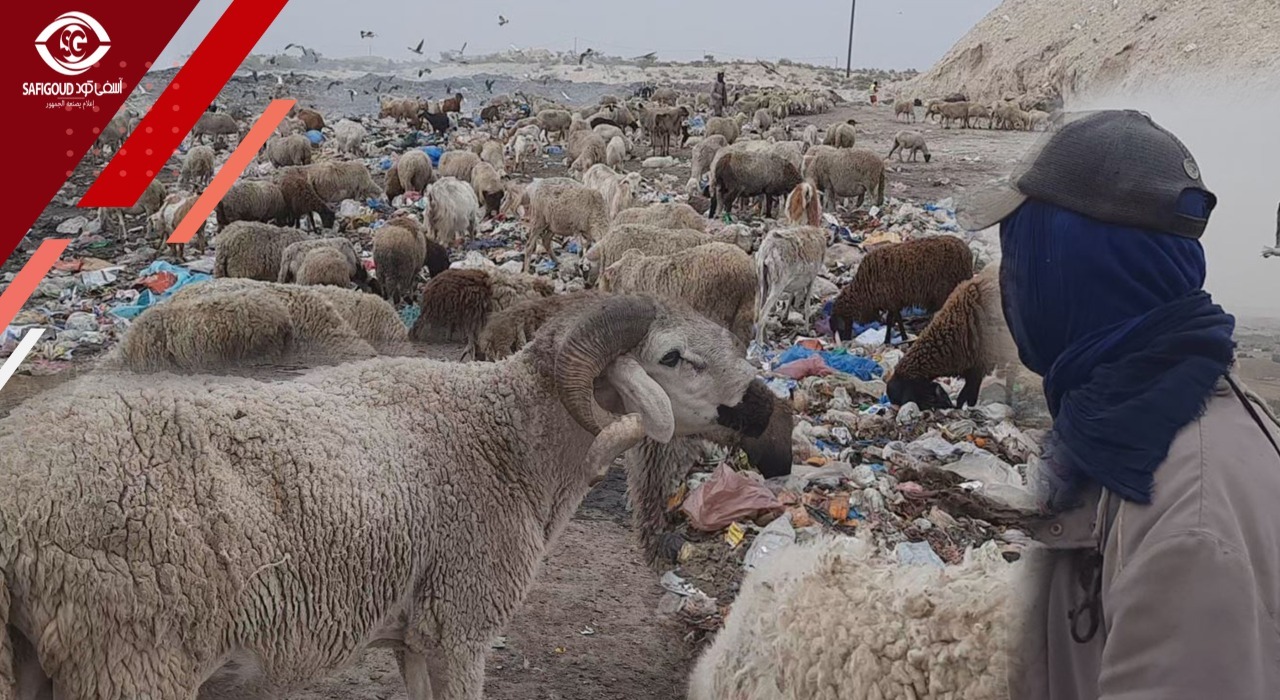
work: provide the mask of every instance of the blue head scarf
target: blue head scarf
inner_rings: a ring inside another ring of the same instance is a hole
[[[1095,481],[1128,501],[1150,503],[1154,471],[1165,458],[1176,432],[1199,416],[1217,380],[1225,374],[1232,361],[1234,320],[1202,289],[1206,272],[1204,251],[1198,240],[1132,227],[1101,222],[1045,202],[1030,199],[1001,223],[1001,282],[1004,312],[1024,365],[1044,378],[1045,395],[1054,421],[1050,461],[1059,480],[1051,497],[1053,507],[1069,506],[1083,480]],[[1188,190],[1178,204],[1181,212],[1207,219],[1212,203],[1198,191]]]

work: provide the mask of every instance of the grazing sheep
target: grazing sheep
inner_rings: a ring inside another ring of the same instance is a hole
[[[899,100],[894,104],[895,120],[902,115],[907,115],[907,122],[914,122],[916,119],[913,103],[909,100]]]
[[[973,276],[973,256],[967,244],[957,236],[942,235],[914,239],[873,249],[861,262],[852,281],[841,290],[834,303],[831,318],[831,328],[840,338],[851,339],[853,323],[865,324],[879,320],[882,311],[888,314],[887,326],[890,333],[896,323],[904,340],[908,335],[900,313],[902,309],[915,306],[931,312],[940,308],[957,285]]]
[[[501,210],[506,189],[500,173],[487,162],[481,162],[472,171],[471,183],[475,196],[484,209],[486,216],[493,216],[498,214]]]
[[[198,195],[175,194],[167,197],[159,210],[151,216],[151,228],[157,233],[158,239],[157,247],[166,243],[169,237],[199,199]],[[202,222],[197,229],[193,238],[202,256],[207,251],[206,222]],[[185,260],[185,243],[167,243],[170,255],[179,260]]]
[[[273,182],[242,180],[233,185],[228,192],[218,203],[215,208],[218,231],[221,231],[231,223],[240,221],[271,222],[281,226],[295,225],[297,220],[285,203],[280,186]]]
[[[625,294],[649,293],[682,301],[726,328],[745,345],[749,342],[755,317],[757,279],[755,267],[750,256],[734,245],[718,242],[713,242],[667,255],[646,256],[638,250],[629,249],[599,274],[599,286],[602,291]]]
[[[605,163],[612,168],[617,168],[625,161],[628,150],[624,136],[617,135],[612,137],[608,142],[606,146],[606,152]]]
[[[359,337],[366,341],[380,354],[404,354],[407,350],[408,330],[393,306],[381,297],[361,291],[333,286],[315,287],[315,292],[323,296],[349,324]]]
[[[490,314],[505,310],[522,301],[551,296],[554,292],[554,285],[545,278],[493,268],[485,270],[465,269],[450,269],[434,277],[423,286],[420,314],[409,334],[413,340],[428,342],[452,339],[460,333],[467,345],[462,357],[476,357],[479,334]]]
[[[939,113],[944,128],[950,128],[950,124],[958,120],[963,128],[969,128],[969,112],[970,104],[967,102],[951,102],[943,104],[940,108]]]
[[[762,108],[756,110],[753,119],[755,125],[758,131],[763,132],[768,130],[773,125],[773,119],[768,110]]]
[[[128,233],[125,215],[134,216],[140,215],[144,217],[144,236],[151,236],[153,225],[153,216],[164,206],[167,196],[167,190],[161,181],[157,178],[150,182],[136,203],[131,207],[108,208],[102,207],[98,209],[98,218],[102,223],[102,229],[106,233],[110,219],[109,213],[115,212],[121,234]]]
[[[234,118],[223,112],[206,112],[201,114],[190,133],[193,141],[202,143],[205,136],[212,136],[215,143],[224,136],[239,135],[239,126]]]
[[[584,307],[604,303],[606,295],[598,290],[581,290],[573,292],[538,297],[517,302],[509,308],[490,314],[476,340],[476,358],[496,362],[517,352],[532,340],[538,329],[552,318],[562,313],[572,312]]]
[[[383,297],[394,304],[407,300],[412,296],[418,274],[425,262],[426,250],[426,237],[416,223],[406,218],[396,218],[374,232],[373,241],[373,256],[379,289]]]
[[[579,236],[584,246],[588,246],[606,233],[609,225],[609,218],[604,199],[599,192],[569,178],[544,178],[531,184],[527,190],[530,201],[530,221],[524,257],[523,271],[528,273],[538,244],[541,243],[544,252],[558,262],[552,246],[553,236]]]
[[[668,87],[662,87],[654,90],[652,97],[653,101],[665,105],[674,105],[678,98],[678,94],[674,88]]]
[[[853,148],[856,144],[856,135],[855,120],[850,119],[846,122],[837,123],[828,127],[825,133],[823,141],[823,145],[839,148]]]
[[[439,274],[450,267],[451,262],[449,253],[447,248],[440,244],[424,236],[425,248],[425,265],[430,276],[434,276]]]
[[[558,109],[543,109],[537,113],[537,123],[550,139],[552,134],[558,135],[562,141],[567,136],[569,129],[573,122],[573,116],[569,111]]]
[[[47,401],[25,403],[0,425],[0,490],[10,497],[0,516],[0,612],[7,695],[13,692],[12,650],[30,650],[22,679],[27,687],[55,687],[74,697],[196,697],[204,680],[215,686],[243,675],[278,694],[351,661],[368,645],[394,645],[410,693],[434,686],[444,698],[481,698],[486,652],[528,591],[544,553],[561,533],[603,466],[644,441],[737,432],[758,435],[772,413],[772,397],[727,333],[681,306],[644,297],[617,297],[580,313],[552,318],[527,349],[502,363],[461,365],[416,358],[373,358],[269,383],[247,378],[94,376],[71,381]],[[72,507],[109,500],[130,512],[160,509],[175,516],[134,521],[142,540],[103,538],[120,527],[120,509]],[[98,472],[92,480],[50,445],[80,445]],[[130,562],[75,576],[81,555],[92,561]],[[77,634],[53,634],[69,609],[76,609]],[[459,522],[480,523],[465,543],[456,539]],[[162,578],[131,574],[132,568],[153,571]],[[163,488],[139,486],[139,474]]]
[[[498,123],[503,121],[502,112],[502,107],[499,105],[488,105],[480,110],[480,119],[486,124]]]
[[[726,144],[733,144],[737,139],[740,134],[740,128],[739,123],[732,118],[728,117],[710,117],[706,122],[704,133],[704,139],[713,136],[718,135],[725,139]]]
[[[474,168],[481,160],[480,156],[469,150],[450,150],[442,154],[439,161],[439,178],[451,177],[470,182]]]
[[[263,281],[275,281],[279,276],[284,249],[291,244],[307,238],[301,230],[252,221],[236,221],[225,228],[215,238],[215,259],[213,273],[215,277],[246,278]]]
[[[978,103],[969,103],[966,118],[966,125],[977,128],[978,120],[987,120],[987,128],[992,128],[993,124],[993,117],[991,108],[985,105]]]
[[[782,698],[963,698],[967,700],[1008,700],[1009,643],[1018,597],[1014,594],[1022,563],[1007,564],[994,542],[967,552],[963,564],[941,568],[885,560],[865,539],[830,537],[780,550],[747,574],[723,627],[695,665],[690,677],[688,700],[778,700]]]
[[[641,224],[670,229],[689,229],[703,232],[706,227],[706,219],[688,204],[679,202],[659,202],[640,207],[623,210],[613,220],[614,227],[624,224]]]
[[[592,131],[604,139],[606,143],[617,137],[624,138],[625,144],[625,134],[623,130],[615,124],[609,123],[600,123],[592,126]]]
[[[397,197],[403,195],[405,191],[401,182],[397,166],[393,163],[387,171],[385,181],[384,192],[388,202],[392,201]]]
[[[378,198],[382,191],[373,180],[368,168],[360,161],[347,162],[327,161],[302,167],[322,200],[329,202],[339,202],[346,199]]]
[[[772,219],[774,198],[787,195],[801,180],[800,171],[793,163],[777,153],[752,149],[738,149],[739,144],[721,149],[714,158],[710,176],[711,202],[708,216],[714,218],[718,206],[722,204],[725,214],[730,214],[737,197],[763,195],[765,200],[764,216]]]
[[[785,219],[788,224],[798,226],[808,226],[817,227],[822,225],[821,215],[822,211],[818,191],[811,183],[802,181],[788,194],[785,204]]]
[[[506,165],[503,150],[503,144],[499,141],[493,140],[489,140],[482,143],[480,154],[481,160],[491,165],[500,176],[506,174]]]
[[[641,119],[649,136],[654,151],[661,150],[662,155],[666,156],[670,154],[671,139],[674,135],[683,133],[684,121],[688,116],[688,108],[680,107],[642,108]]]
[[[432,184],[425,193],[427,200],[426,218],[430,237],[438,242],[470,240],[475,237],[480,217],[479,205],[475,192],[470,184],[452,177],[441,179]]]
[[[921,409],[953,408],[951,401],[944,389],[934,381],[937,377],[956,376],[963,378],[964,386],[954,407],[977,404],[982,381],[996,366],[1012,360],[1015,355],[1004,321],[999,297],[998,278],[984,270],[982,274],[960,283],[953,291],[920,336],[908,349],[894,370],[887,384],[887,396],[896,406],[915,401]]]
[[[813,146],[820,145],[821,141],[818,136],[818,130],[816,125],[810,124],[805,127],[803,132],[802,139],[805,143],[812,147]]]
[[[336,145],[339,151],[358,157],[362,157],[366,154],[364,142],[367,137],[367,130],[359,123],[349,119],[342,119],[334,127]]]
[[[302,121],[308,131],[321,131],[325,128],[325,123],[321,114],[313,109],[302,108],[297,110],[296,117]]]
[[[407,192],[423,193],[435,179],[435,174],[430,159],[425,152],[416,149],[405,152],[396,163],[402,189]]]
[[[327,247],[319,247],[308,252],[304,255],[296,277],[296,283],[300,285],[332,285],[345,288],[350,284],[351,271],[347,260],[341,252],[335,249]]]
[[[207,146],[200,145],[194,147],[189,150],[183,160],[180,178],[180,184],[185,187],[189,187],[201,193],[209,184],[214,174],[215,162],[215,155],[213,149]]]
[[[605,162],[607,145],[603,138],[594,132],[589,130],[570,132],[568,141],[567,156],[571,164],[570,171],[578,173],[584,173],[594,165]]]
[[[314,216],[318,215],[320,219],[320,228],[333,228],[335,221],[335,214],[319,195],[304,172],[297,170],[289,170],[281,176],[278,185],[290,220],[286,224],[295,227],[301,219],[305,228],[315,230]]]
[[[126,113],[114,116],[102,130],[96,141],[97,145],[102,148],[110,148],[117,151],[123,144],[137,123],[136,117]]]
[[[513,149],[515,167],[517,171],[523,173],[527,171],[527,166],[536,158],[539,151],[539,147],[537,141],[522,134],[516,136]]]
[[[415,98],[383,97],[380,106],[380,117],[400,120],[411,124],[417,129],[420,125],[420,116],[424,109],[422,102]]]
[[[724,136],[717,134],[705,137],[692,148],[690,164],[691,168],[691,180],[695,185],[701,182],[702,178],[709,170],[717,152],[729,144]]]
[[[805,177],[822,192],[826,200],[826,206],[834,209],[836,198],[857,197],[856,207],[861,207],[867,194],[874,193],[877,206],[883,206],[885,187],[885,171],[883,159],[874,152],[864,149],[820,149],[808,163]]]
[[[276,167],[309,165],[312,160],[312,146],[310,141],[306,136],[295,134],[287,137],[275,136],[270,138],[264,146],[264,153],[269,162]]]
[[[596,284],[600,271],[615,263],[627,250],[635,249],[646,255],[666,255],[716,241],[711,235],[698,230],[688,229],[674,229],[645,224],[615,224],[606,235],[590,247],[584,255],[584,261],[589,267],[586,278],[588,284]]]
[[[825,230],[811,225],[802,225],[795,227],[771,230],[764,238],[756,255],[756,262],[759,284],[756,341],[762,345],[764,341],[765,323],[779,302],[786,298],[785,313],[799,308],[807,322],[812,312],[812,286],[819,273],[825,270],[824,259],[830,238]]]
[[[285,117],[275,131],[276,135],[283,136],[287,136],[295,134],[305,134],[306,128],[300,119],[293,117]]]
[[[605,164],[595,164],[583,176],[583,184],[599,192],[605,201],[608,216],[612,220],[622,211],[636,206],[636,194],[642,178],[639,173],[620,174]]]
[[[1026,128],[1029,130],[1033,130],[1042,125],[1048,128],[1050,114],[1041,110],[1030,110],[1025,116]]]
[[[330,248],[337,251],[342,255],[347,272],[346,281],[360,285],[366,284],[368,275],[354,246],[348,239],[340,237],[329,237],[303,240],[289,244],[282,251],[278,275],[273,279],[281,283],[289,283],[297,281],[303,260],[309,252],[321,248]]]
[[[917,131],[900,131],[895,134],[894,143],[887,157],[892,157],[897,151],[899,162],[903,162],[903,152],[910,152],[910,160],[915,163],[917,153],[922,153],[926,163],[931,162],[931,155],[922,133]]]
[[[426,121],[431,128],[433,132],[442,136],[446,135],[454,128],[454,124],[450,117],[445,114],[422,111],[419,115],[420,119]]]

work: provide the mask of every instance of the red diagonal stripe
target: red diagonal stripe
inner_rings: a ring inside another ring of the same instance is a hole
[[[230,78],[289,0],[234,0],[125,143],[77,205],[81,207],[109,207],[132,206]]]

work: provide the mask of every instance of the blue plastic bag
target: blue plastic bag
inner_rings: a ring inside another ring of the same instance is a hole
[[[794,345],[789,348],[778,355],[774,362],[775,366],[781,366],[797,360],[801,360],[816,354],[814,351],[799,345]]]
[[[320,145],[325,140],[323,134],[317,130],[311,130],[306,132],[306,135],[313,146]]]
[[[820,354],[828,366],[838,371],[856,376],[864,381],[868,381],[883,374],[883,367],[874,360],[846,353],[828,351]]]
[[[440,159],[444,151],[440,146],[432,145],[421,148],[425,152],[431,160],[433,167],[438,167]]]
[[[421,314],[421,309],[418,305],[414,304],[406,307],[400,310],[399,315],[402,321],[406,326],[411,328]]]
[[[381,171],[387,171],[391,168],[392,164],[392,159],[388,156],[384,156],[379,163],[379,167]]]
[[[109,310],[112,315],[122,318],[131,319],[136,317],[151,306],[168,297],[186,285],[212,279],[210,275],[202,273],[195,273],[185,268],[163,261],[156,261],[139,273],[139,277],[144,277],[164,271],[174,274],[177,279],[175,283],[160,295],[155,295],[148,289],[144,289],[133,304],[120,306]]]

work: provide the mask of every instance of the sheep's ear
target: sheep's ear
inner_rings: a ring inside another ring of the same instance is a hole
[[[630,357],[623,355],[613,362],[607,371],[610,382],[622,398],[628,410],[639,413],[645,435],[659,443],[667,443],[673,438],[675,426],[673,412],[670,400],[665,391],[648,375],[637,361]]]

